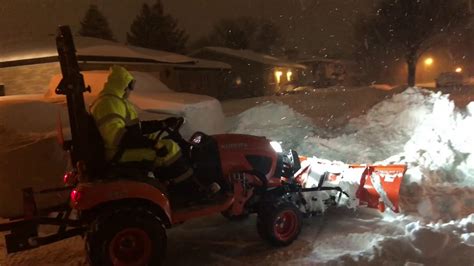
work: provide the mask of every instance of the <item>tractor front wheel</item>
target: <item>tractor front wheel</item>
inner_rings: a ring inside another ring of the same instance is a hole
[[[145,209],[134,207],[136,208],[120,208],[108,214],[101,215],[91,224],[90,229],[86,235],[86,250],[88,254],[89,261],[91,265],[112,265],[129,266],[152,265],[160,265],[164,257],[166,248],[166,233],[161,219],[153,213]]]
[[[280,202],[282,203],[264,205],[258,213],[257,222],[257,231],[262,238],[275,246],[286,246],[292,243],[297,238],[301,231],[302,223],[302,217],[301,212],[297,209],[295,205],[289,202]]]

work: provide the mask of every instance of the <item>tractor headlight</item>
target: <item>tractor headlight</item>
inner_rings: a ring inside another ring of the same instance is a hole
[[[275,141],[271,141],[270,144],[275,151],[275,152],[280,153],[284,152],[283,151],[282,147],[280,143]]]

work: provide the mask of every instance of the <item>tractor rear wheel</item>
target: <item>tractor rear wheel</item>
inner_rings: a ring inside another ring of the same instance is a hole
[[[292,243],[300,234],[302,225],[302,217],[301,212],[297,209],[295,205],[289,202],[282,202],[277,204],[270,204],[264,205],[258,213],[257,222],[257,230],[260,236],[274,246],[286,246]]]
[[[86,250],[91,265],[118,265],[123,266],[156,265],[160,265],[164,257],[166,249],[166,233],[163,223],[160,218],[150,211],[139,207],[129,208],[121,208],[103,215],[99,215],[91,225],[89,230],[86,235]]]

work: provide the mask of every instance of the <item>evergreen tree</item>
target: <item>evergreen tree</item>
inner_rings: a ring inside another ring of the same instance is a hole
[[[91,37],[114,41],[113,33],[110,28],[107,20],[105,17],[100,11],[96,5],[90,5],[90,6],[86,13],[84,18],[80,23],[81,27],[78,33],[82,36]]]
[[[196,41],[193,48],[198,48],[206,46],[220,46],[235,49],[250,49],[258,52],[271,53],[277,49],[281,42],[281,36],[279,28],[270,20],[262,20],[251,17],[237,17],[239,18],[223,19],[217,22],[210,33],[206,36]]]
[[[158,0],[151,8],[148,4],[143,4],[141,12],[135,19],[130,27],[130,31],[127,35],[127,42],[133,45],[151,49],[162,50],[173,52],[184,52],[188,37],[184,30],[178,28],[178,23],[176,19],[169,15],[164,13],[163,7],[161,1]]]

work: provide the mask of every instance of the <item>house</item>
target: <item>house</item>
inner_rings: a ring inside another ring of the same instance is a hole
[[[348,60],[341,60],[322,58],[310,58],[312,59],[299,60],[298,63],[307,66],[306,70],[302,74],[302,82],[306,85],[311,85],[323,87],[338,85],[351,85],[358,82],[357,81],[360,75],[356,63]]]
[[[170,88],[176,91],[183,91],[212,96],[218,98],[225,81],[225,76],[231,68],[228,64],[209,60],[197,59],[182,55],[168,52],[129,46],[109,41],[85,37],[75,37],[75,41],[80,70],[108,70],[112,64],[119,64],[130,70],[150,73]],[[51,77],[60,73],[60,69],[57,57],[57,52],[54,39],[50,37],[44,39],[18,44],[13,47],[1,47],[5,52],[0,55],[0,84],[4,85],[5,94],[9,95],[43,93]]]
[[[223,98],[240,98],[267,95],[288,91],[299,85],[299,80],[301,75],[301,71],[305,69],[303,65],[287,61],[282,59],[248,50],[239,50],[221,47],[205,47],[190,54],[190,56],[203,59],[220,61],[228,64],[233,68],[227,74],[226,78],[227,84],[225,93]]]

